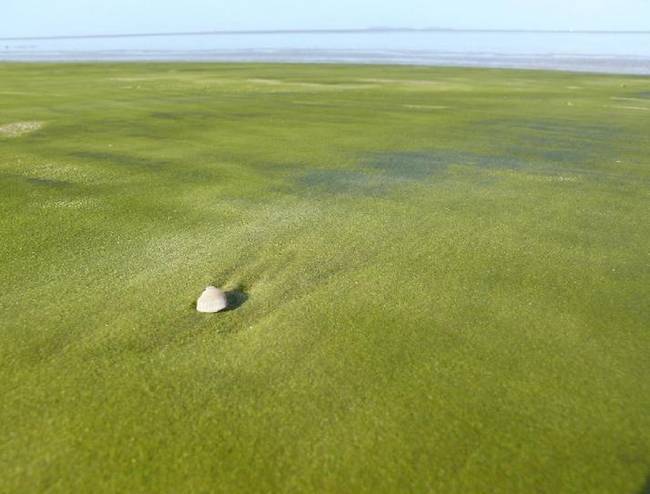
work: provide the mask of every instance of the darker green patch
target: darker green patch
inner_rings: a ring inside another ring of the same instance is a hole
[[[511,122],[513,127],[554,136],[561,138],[593,139],[610,137],[616,133],[617,129],[611,125],[596,123],[588,124],[566,120],[558,120],[542,119],[540,120],[523,120]]]
[[[317,191],[322,193],[339,194],[366,195],[380,195],[386,192],[386,185],[379,176],[371,174],[365,171],[332,169],[334,170],[321,169],[310,171],[299,177],[297,182],[299,186],[307,189],[311,192]]]
[[[316,191],[323,193],[375,196],[386,194],[392,187],[423,181],[446,172],[449,166],[458,165],[486,168],[501,168],[518,169],[527,166],[527,161],[507,156],[483,155],[467,151],[447,150],[431,151],[395,152],[375,153],[361,161],[360,168],[354,169],[332,170],[322,169],[309,171],[298,178],[298,185],[307,189],[311,192]]]
[[[15,173],[8,173],[0,173],[0,180],[9,180],[17,184],[20,183],[24,184],[25,183],[41,187],[58,188],[63,188],[75,185],[71,182],[62,180],[34,177],[28,177]]]
[[[298,106],[309,108],[338,108],[339,106],[340,105],[313,102],[315,103],[304,101],[306,102],[298,102],[294,101],[291,105]]]
[[[580,164],[593,157],[594,153],[576,148],[565,147],[563,148],[552,148],[553,144],[544,139],[531,139],[525,144],[513,146],[510,151],[514,155],[525,156],[527,162],[536,162],[542,164]]]
[[[541,119],[489,119],[473,125],[481,139],[493,141],[497,143],[504,142],[503,137],[507,135],[510,145],[503,145],[503,152],[509,156],[546,165],[573,165],[590,164],[612,154],[613,150],[607,143],[624,135],[625,129],[613,124],[605,122],[588,123],[566,119]]]
[[[51,179],[39,178],[26,178],[27,182],[34,185],[41,186],[56,188],[61,188],[68,187],[74,184],[70,183],[72,182]]]
[[[170,120],[178,120],[179,118],[179,114],[177,113],[163,112],[154,112],[150,114],[150,116],[157,119]]]
[[[434,173],[443,170],[450,164],[459,159],[459,153],[444,151],[437,152],[399,152],[379,153],[374,155],[367,161],[366,166],[377,170],[391,177],[404,179],[419,180],[425,179]]]
[[[521,168],[526,166],[526,161],[509,156],[484,155],[462,150],[438,150],[434,151],[406,152],[375,154],[365,165],[378,170],[391,177],[409,180],[423,180],[437,173],[444,172],[451,165],[475,166],[485,168]]]

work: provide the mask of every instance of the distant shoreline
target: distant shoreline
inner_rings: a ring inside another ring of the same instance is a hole
[[[19,41],[94,39],[123,38],[197,36],[237,36],[260,35],[278,35],[297,34],[306,35],[313,34],[317,35],[336,34],[371,34],[394,33],[430,33],[434,32],[449,33],[486,33],[505,34],[509,33],[518,34],[526,33],[531,34],[609,34],[628,35],[650,34],[650,30],[623,31],[619,30],[541,30],[519,29],[474,29],[452,28],[345,28],[343,29],[291,29],[269,30],[219,30],[167,32],[131,33],[74,34],[66,35],[24,36],[0,37],[0,42]]]
[[[527,70],[547,70],[571,72],[650,76],[650,57],[603,55],[599,56],[571,55],[515,55],[486,53],[430,52],[411,52],[347,50],[189,50],[185,51],[159,50],[34,51],[30,50],[4,52],[0,49],[0,62],[39,63],[114,62],[139,63],[267,63],[364,65],[381,65],[439,67],[454,67]]]

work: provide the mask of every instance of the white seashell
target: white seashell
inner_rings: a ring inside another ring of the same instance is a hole
[[[212,313],[220,311],[227,307],[227,300],[224,292],[221,290],[213,286],[208,286],[203,292],[197,300],[196,308],[197,312]]]

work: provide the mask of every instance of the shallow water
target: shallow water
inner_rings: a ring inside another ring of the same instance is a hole
[[[22,41],[5,41],[0,49],[0,60],[29,61],[103,60],[216,61],[387,63],[396,64],[528,68],[639,74],[650,74],[650,33],[584,33],[486,32],[408,32],[375,31],[362,33],[343,33],[216,35],[186,36],[176,35],[153,37]]]

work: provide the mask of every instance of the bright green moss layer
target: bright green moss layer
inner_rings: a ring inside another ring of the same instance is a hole
[[[366,66],[147,64],[0,65],[0,492],[227,492],[642,493],[650,486],[650,84],[649,78],[537,72]],[[248,298],[238,309],[214,315],[197,314],[192,305],[207,283],[244,292]]]

